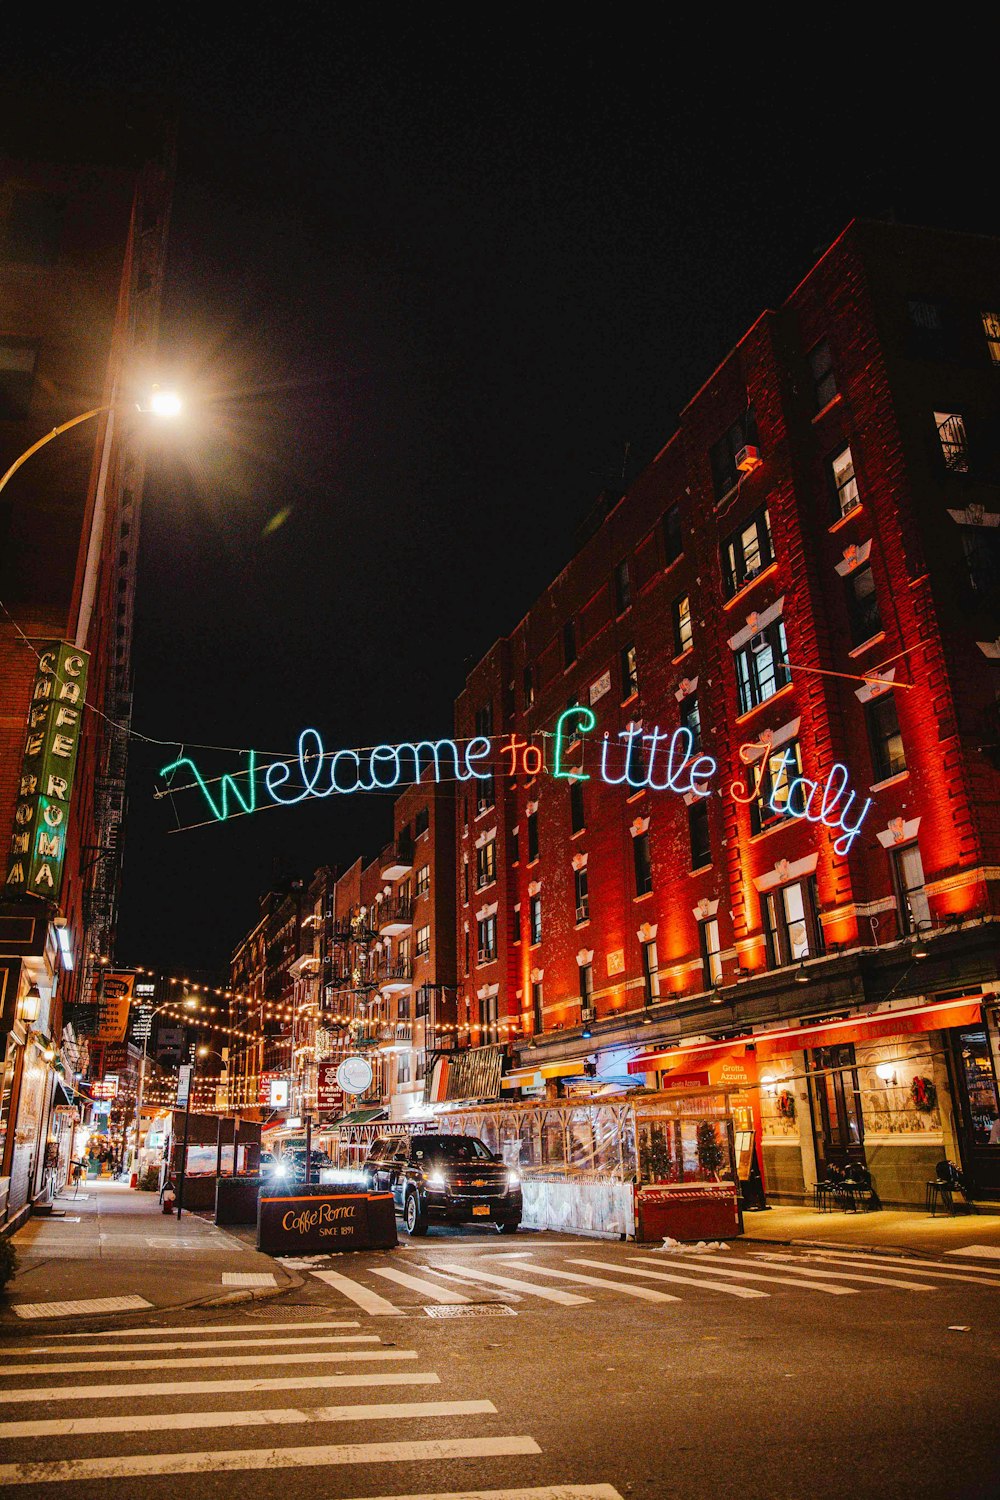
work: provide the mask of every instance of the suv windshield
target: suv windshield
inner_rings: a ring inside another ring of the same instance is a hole
[[[415,1136],[412,1141],[412,1154],[415,1161],[431,1157],[451,1161],[496,1161],[497,1159],[478,1138],[465,1136]]]

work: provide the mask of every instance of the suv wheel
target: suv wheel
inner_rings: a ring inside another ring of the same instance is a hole
[[[499,1223],[497,1227],[500,1233],[505,1234],[512,1234],[516,1233],[520,1226],[520,1220],[510,1220]]]
[[[425,1235],[428,1230],[428,1217],[426,1208],[422,1209],[416,1191],[410,1190],[406,1197],[404,1209],[404,1223],[407,1233],[412,1236],[418,1236]]]

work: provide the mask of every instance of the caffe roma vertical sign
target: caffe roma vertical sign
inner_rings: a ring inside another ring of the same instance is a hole
[[[4,890],[9,894],[27,893],[49,900],[58,900],[62,880],[72,791],[79,747],[90,654],[60,641],[42,643],[28,711],[27,735],[18,785],[10,856]]]

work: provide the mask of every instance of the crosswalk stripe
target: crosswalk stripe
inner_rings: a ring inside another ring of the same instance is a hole
[[[443,1285],[425,1280],[392,1268],[371,1268],[375,1274],[416,1291],[438,1303],[455,1305],[469,1303],[471,1299]]]
[[[538,1443],[528,1435],[511,1437],[440,1439],[348,1444],[116,1456],[0,1465],[0,1485],[23,1485],[50,1482],[76,1482],[152,1476],[402,1462],[433,1462],[450,1459],[516,1456],[541,1453]]]
[[[433,1275],[449,1281],[455,1281],[470,1287],[480,1293],[481,1284],[470,1276],[455,1269],[451,1271],[444,1271],[437,1267],[424,1264],[421,1268]],[[498,1288],[493,1292],[495,1298],[511,1302],[520,1302],[525,1299],[519,1294],[510,1290],[505,1290]]]
[[[794,1277],[738,1270],[727,1266],[718,1265],[713,1261],[711,1269],[715,1274],[747,1280],[776,1283],[789,1286],[804,1287],[831,1295],[858,1295],[858,1288],[835,1286],[822,1281],[803,1281]],[[630,1258],[637,1263],[649,1263],[662,1266],[664,1260],[647,1256]],[[691,1264],[690,1268],[695,1271],[703,1269],[707,1272],[709,1268]],[[684,1264],[690,1264],[692,1257],[684,1255]]]
[[[676,1302],[681,1300],[675,1296],[642,1286],[635,1286],[608,1278],[597,1277],[581,1273],[574,1273],[530,1263],[520,1262],[525,1270],[535,1274],[552,1277],[580,1284],[619,1291],[640,1300],[652,1302]]]
[[[223,1325],[173,1327],[160,1325],[152,1327],[147,1326],[125,1329],[100,1331],[100,1338],[118,1338],[129,1339],[161,1334],[167,1335],[232,1333],[236,1328],[244,1327],[251,1332],[251,1324],[227,1324]],[[269,1331],[295,1330],[300,1328],[312,1331],[329,1329],[358,1328],[362,1325],[356,1320],[310,1321],[303,1322],[269,1322],[259,1325]],[[98,1337],[94,1330],[81,1332],[44,1334],[45,1339],[62,1341]]]
[[[336,1271],[319,1271],[313,1270],[311,1274],[339,1291],[371,1315],[400,1315],[403,1311],[371,1289]]]
[[[214,1340],[210,1346],[211,1350],[230,1347],[245,1347],[254,1349],[262,1345],[279,1345],[283,1348],[290,1344],[346,1344],[379,1343],[379,1337],[373,1334],[365,1335],[359,1334],[341,1335],[331,1335],[283,1336],[278,1338],[260,1337],[244,1337]],[[200,1341],[188,1341],[138,1343],[118,1347],[125,1353],[148,1351],[165,1352],[204,1348]],[[51,1344],[19,1350],[21,1354],[59,1355],[64,1351]],[[73,1353],[100,1353],[109,1351],[109,1346],[103,1343],[88,1345],[73,1345]]]
[[[218,1368],[246,1365],[246,1356],[225,1356],[219,1359],[213,1358],[210,1345],[204,1356],[167,1360],[156,1359],[93,1361],[84,1361],[57,1365],[43,1364],[0,1368],[0,1374],[4,1377],[41,1374],[52,1375],[122,1369],[179,1369],[212,1365]],[[337,1352],[308,1352],[288,1354],[257,1353],[254,1357],[257,1363],[270,1364],[338,1363],[349,1361],[417,1358],[417,1351],[383,1350],[352,1350]]]
[[[591,1303],[592,1299],[552,1288],[540,1287],[526,1281],[462,1267],[451,1266],[446,1263],[445,1269],[461,1272],[465,1276],[479,1282],[521,1292],[566,1306],[575,1306]]]
[[[449,1417],[496,1413],[497,1409],[490,1400],[453,1400],[447,1401],[361,1403],[324,1407],[230,1410],[145,1414],[141,1420],[142,1431],[187,1430],[223,1427],[245,1427],[420,1418]],[[0,1423],[0,1438],[63,1437],[136,1432],[135,1413],[119,1416],[13,1421]]]
[[[613,1266],[616,1274],[644,1277],[701,1287],[708,1286],[712,1290],[746,1299],[767,1298],[770,1294],[757,1289],[711,1283],[697,1277],[690,1277],[662,1271],[641,1270],[620,1266]],[[573,1258],[571,1264],[605,1268],[610,1268],[607,1263],[591,1260]]]
[[[311,1374],[288,1377],[262,1377],[225,1380],[191,1381],[171,1381],[106,1385],[38,1387],[9,1392],[0,1392],[0,1406],[18,1404],[127,1398],[131,1400],[200,1395],[222,1395],[234,1393],[256,1393],[307,1388],[311,1390],[424,1385],[439,1385],[441,1379],[436,1373],[409,1371],[405,1372],[375,1373],[366,1371],[352,1374],[322,1375]]]
[[[959,1281],[1000,1289],[1000,1282],[971,1274],[967,1275],[950,1269],[939,1270],[916,1258],[902,1257],[893,1257],[891,1263],[886,1257],[852,1252],[842,1255],[817,1251],[807,1253],[805,1258],[810,1261],[816,1260],[838,1264],[850,1264],[856,1261],[867,1265],[872,1264],[884,1267],[889,1271],[896,1263],[902,1266],[919,1268],[922,1275],[939,1279]]]
[[[611,1484],[572,1484],[558,1483],[551,1485],[484,1490],[480,1489],[416,1494],[369,1497],[359,1497],[359,1500],[624,1500],[619,1491]]]
[[[856,1281],[886,1286],[897,1289],[919,1292],[930,1292],[936,1289],[932,1284],[855,1272],[824,1270],[813,1264],[798,1266],[784,1256],[759,1256],[757,1263],[776,1264],[795,1275],[805,1275],[833,1280],[843,1280]]]

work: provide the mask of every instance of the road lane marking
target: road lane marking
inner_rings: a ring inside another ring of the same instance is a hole
[[[126,1296],[84,1300],[14,1304],[12,1309],[15,1315],[21,1318],[28,1319],[135,1310],[150,1308],[154,1305],[140,1296],[131,1294]]]
[[[249,1332],[258,1327],[272,1331],[302,1329],[316,1330],[350,1328],[360,1328],[358,1320],[279,1322],[262,1322],[258,1320],[253,1323],[232,1323],[224,1325],[171,1327],[159,1325],[151,1327],[146,1326],[120,1330],[99,1330],[99,1336],[103,1338],[133,1338],[161,1334],[166,1335],[231,1333],[243,1327]],[[69,1333],[57,1332],[43,1337],[53,1340],[84,1339],[98,1336],[98,1331],[92,1330],[83,1332]]]
[[[290,1343],[299,1344],[343,1344],[380,1343],[379,1336],[358,1334],[338,1335],[295,1336],[285,1335],[277,1338],[261,1337],[244,1337],[214,1340],[210,1346],[211,1350],[230,1347],[254,1347],[264,1345],[279,1345],[284,1348]],[[149,1351],[165,1352],[204,1348],[200,1341],[133,1343],[120,1348],[122,1353]],[[44,1345],[17,1350],[18,1354],[35,1354],[58,1355],[65,1352],[56,1346]],[[103,1343],[88,1345],[73,1345],[73,1353],[99,1353],[108,1352],[109,1346]]]
[[[458,1271],[445,1272],[435,1267],[424,1264],[421,1269],[427,1271],[433,1275],[449,1281],[455,1281],[473,1288],[479,1293],[482,1285],[470,1276]],[[502,1299],[506,1302],[520,1302],[525,1299],[519,1294],[508,1290],[504,1290],[497,1288],[494,1293],[494,1299]]]
[[[294,1408],[200,1411],[194,1412],[145,1414],[141,1420],[142,1432],[224,1427],[247,1427],[312,1423],[445,1417],[498,1413],[496,1407],[489,1400],[453,1400],[447,1401],[365,1403],[323,1407],[302,1406]],[[137,1424],[135,1413],[120,1416],[11,1421],[0,1423],[0,1438],[62,1437],[135,1432]]]
[[[468,1490],[401,1495],[358,1497],[358,1500],[623,1500],[622,1494],[613,1486],[608,1484],[557,1484],[537,1487],[481,1490]]]
[[[715,1274],[747,1280],[776,1283],[794,1287],[803,1287],[831,1295],[857,1295],[859,1289],[828,1284],[822,1281],[803,1281],[794,1277],[737,1270],[728,1266],[717,1265],[713,1260],[711,1267],[704,1267],[706,1274],[710,1269]],[[662,1267],[663,1259],[659,1257],[630,1257],[634,1262],[644,1264],[649,1263]],[[690,1264],[691,1269],[697,1271],[704,1268],[692,1262],[692,1257],[686,1255],[682,1258],[685,1265]]]
[[[851,1252],[841,1255],[825,1252],[817,1251],[806,1254],[804,1259],[837,1264],[850,1264],[854,1262],[877,1265],[883,1267],[889,1272],[896,1263],[902,1266],[919,1268],[922,1275],[939,1279],[959,1281],[1000,1289],[1000,1283],[977,1274],[967,1274],[949,1269],[939,1270],[916,1258],[902,1257],[893,1257],[891,1263],[887,1257]]]
[[[133,1401],[137,1399],[277,1391],[384,1387],[440,1384],[440,1378],[435,1372],[408,1372],[340,1374],[328,1376],[312,1374],[288,1377],[265,1377],[224,1380],[134,1383],[111,1385],[43,1387],[0,1393],[0,1406],[31,1403],[128,1398]]]
[[[569,1264],[612,1269],[618,1274],[651,1278],[701,1287],[746,1299],[767,1298],[770,1294],[757,1289],[706,1282],[703,1278],[685,1276],[663,1271],[641,1270],[599,1262],[594,1260],[571,1258]]]
[[[122,1369],[175,1369],[201,1367],[209,1364],[219,1368],[246,1365],[246,1356],[226,1356],[215,1360],[210,1349],[203,1357],[162,1360],[156,1359],[93,1361],[85,1361],[56,1365],[47,1364],[6,1367],[0,1369],[2,1377],[42,1374],[63,1374]],[[338,1363],[348,1361],[418,1358],[416,1351],[384,1350],[352,1350],[337,1352],[309,1352],[289,1354],[258,1353],[254,1357],[256,1362],[266,1364]]]
[[[375,1274],[416,1291],[439,1303],[450,1304],[468,1304],[471,1299],[442,1285],[390,1268],[371,1268]]]
[[[1000,1246],[980,1245],[971,1245],[965,1247],[947,1250],[942,1253],[954,1256],[967,1256],[971,1258],[996,1259],[1000,1260]],[[984,1266],[984,1270],[990,1269]]]
[[[615,1280],[578,1273],[568,1272],[548,1267],[542,1267],[529,1263],[523,1268],[533,1273],[565,1280],[580,1284],[619,1291],[640,1300],[652,1302],[680,1302],[678,1297],[643,1286],[635,1286]]]
[[[371,1289],[335,1271],[314,1270],[310,1274],[338,1290],[372,1316],[395,1315],[405,1315],[402,1310]]]
[[[446,1265],[446,1269],[453,1270],[459,1269],[462,1275],[475,1281],[525,1293],[566,1306],[575,1306],[591,1303],[593,1299],[561,1291],[557,1289],[536,1286],[529,1282],[468,1268],[457,1268]]]
[[[441,1439],[181,1453],[132,1455],[0,1465],[0,1485],[24,1485],[51,1482],[96,1482],[114,1479],[173,1475],[402,1462],[434,1462],[450,1459],[501,1457],[540,1454],[539,1444],[529,1436]]]
[[[930,1292],[937,1289],[931,1284],[874,1275],[858,1272],[823,1270],[812,1264],[805,1266],[798,1266],[781,1256],[759,1256],[755,1262],[770,1265],[774,1264],[797,1275],[803,1274],[835,1280],[845,1280],[858,1281],[890,1287],[895,1289],[919,1292]]]

